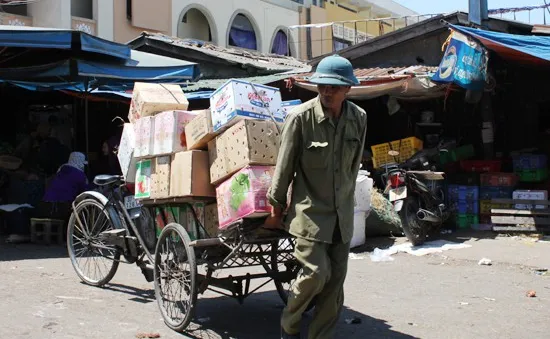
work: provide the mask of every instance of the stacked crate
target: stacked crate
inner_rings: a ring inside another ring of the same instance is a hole
[[[517,175],[513,173],[486,173],[481,175],[480,203],[481,223],[487,225],[491,224],[491,209],[507,209],[512,206],[508,204],[497,204],[490,201],[493,199],[511,199],[515,188],[517,186],[519,179]]]
[[[457,228],[462,229],[469,228],[471,224],[479,224],[479,186],[469,185],[456,185],[450,184],[448,187],[447,198],[449,210],[455,217]]]
[[[520,182],[533,183],[537,182],[541,182],[547,179],[548,175],[547,156],[545,155],[528,154],[524,154],[513,157],[514,171],[519,177]]]

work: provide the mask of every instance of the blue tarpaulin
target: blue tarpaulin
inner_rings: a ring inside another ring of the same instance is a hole
[[[61,86],[66,83],[94,83],[118,85],[122,83],[133,85],[134,81],[163,82],[168,83],[172,82],[179,83],[195,80],[200,74],[198,64],[143,52],[131,51],[131,59],[121,62],[93,61],[75,58],[42,65],[11,68],[0,68],[0,79],[16,81],[23,81],[37,83],[43,83],[47,86]]]
[[[467,27],[451,25],[451,29],[460,32],[477,40],[488,49],[508,60],[526,63],[547,64],[550,62],[550,36],[518,35],[489,31]]]
[[[80,31],[16,26],[0,26],[0,47],[25,48],[58,49],[69,50],[79,46],[81,51],[88,52],[97,53],[112,57],[123,59],[129,59],[131,54],[131,50],[129,46],[106,40]]]

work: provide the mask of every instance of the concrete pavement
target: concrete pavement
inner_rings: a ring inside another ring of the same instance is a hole
[[[346,289],[345,309],[338,327],[338,338],[548,338],[550,334],[550,275],[541,275],[535,269],[550,268],[550,242],[535,242],[530,239],[506,238],[493,239],[491,234],[474,233],[451,236],[449,240],[471,243],[471,248],[418,257],[407,254],[396,254],[393,262],[371,262],[366,253],[357,253],[364,259],[351,260]],[[278,323],[282,304],[271,283],[240,305],[233,299],[209,293],[199,299],[196,320],[186,335],[180,335],[169,330],[162,321],[152,289],[135,266],[121,265],[117,274],[110,285],[102,289],[80,284],[63,247],[46,247],[30,245],[10,245],[0,242],[0,312],[2,316],[0,335],[6,338],[133,338],[140,333],[157,333],[163,338],[278,338]],[[383,244],[390,245],[392,238],[370,239],[364,251]],[[493,266],[481,266],[477,264],[482,257],[491,258]],[[536,290],[537,298],[525,297],[528,290]],[[346,320],[359,318],[360,324],[347,324]]]

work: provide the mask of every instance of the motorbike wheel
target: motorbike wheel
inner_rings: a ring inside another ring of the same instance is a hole
[[[415,246],[421,245],[425,242],[428,230],[428,228],[426,224],[417,218],[417,212],[420,207],[420,203],[418,197],[411,196],[404,200],[404,205],[399,213],[402,223],[402,228],[405,235],[410,242]]]

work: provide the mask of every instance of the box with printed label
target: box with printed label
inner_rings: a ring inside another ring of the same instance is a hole
[[[200,238],[196,235],[201,234],[200,239],[205,237],[204,231],[197,227],[193,213],[189,207],[190,205],[194,210],[195,214],[199,222],[203,225],[205,224],[205,208],[204,203],[194,203],[187,205],[175,207],[173,206],[159,208],[155,208],[155,220],[157,237],[160,236],[162,229],[171,223],[176,223],[183,226],[192,240]],[[197,228],[201,232],[197,234]]]
[[[135,125],[135,129],[136,137],[135,146],[134,157],[139,158],[149,157],[153,155],[154,136],[154,117],[148,116],[140,119],[136,121]]]
[[[159,199],[168,198],[170,194],[170,178],[171,156],[161,156],[154,159],[155,164],[153,167],[154,171],[152,172],[151,179],[152,180],[151,187],[151,199]]]
[[[131,103],[128,117],[130,122],[134,123],[139,119],[146,116],[151,116],[163,111],[172,110],[187,110],[189,105],[188,101],[179,85],[146,83],[136,82],[134,86]]]
[[[170,185],[170,197],[215,197],[215,188],[211,185],[208,167],[209,165],[208,152],[204,151],[188,151],[176,153],[173,157],[171,166]]]
[[[516,200],[548,200],[548,191],[544,190],[517,190],[513,192],[513,199]],[[515,207],[517,209],[545,209],[549,207],[546,205],[542,205],[520,204],[516,204]]]
[[[243,120],[230,128],[221,135],[216,138],[216,144],[212,146],[213,152],[210,156],[213,166],[211,168],[211,180],[213,184],[219,183],[237,171],[249,165],[275,165],[277,160],[280,138],[279,132],[276,125],[272,121],[250,120]],[[222,165],[216,166],[219,162]]]
[[[187,146],[189,150],[207,150],[208,141],[209,142],[215,138],[219,134],[214,132],[212,124],[212,117],[210,109],[206,109],[208,110],[195,111],[197,114],[193,120],[186,125],[185,129],[185,133],[187,140]]]
[[[271,119],[272,114],[276,122],[284,122],[284,117],[281,108],[282,99],[279,89],[237,80],[230,80],[213,93],[210,99],[213,129],[215,132],[224,130],[241,120],[246,119],[259,119],[264,120]]]
[[[171,154],[187,150],[187,142],[185,132],[185,127],[197,114],[189,111],[166,111],[160,113],[155,116],[154,131],[154,140],[153,155],[162,155]]]
[[[136,165],[136,158],[134,157],[134,153],[136,142],[136,137],[134,127],[134,125],[130,123],[125,123],[123,129],[117,155],[121,170],[126,182],[131,183],[135,183]]]
[[[282,113],[284,118],[286,119],[286,117],[290,111],[297,106],[301,105],[302,103],[302,101],[298,99],[295,100],[285,101],[282,102],[281,107]]]
[[[137,162],[136,178],[135,191],[135,199],[147,199],[151,198],[151,190],[152,174],[154,170],[154,162],[150,159],[146,160],[142,160]]]
[[[236,173],[230,178],[221,184],[216,189],[216,193],[218,208],[218,213],[220,229],[225,229],[232,223],[242,218],[254,218],[267,216],[271,210],[271,206],[268,201],[266,195],[271,183],[274,172],[274,166],[249,166]]]

